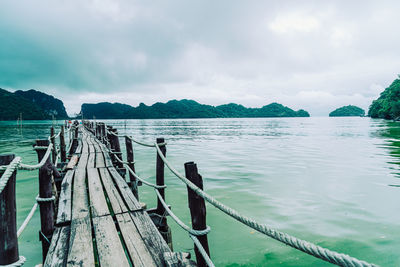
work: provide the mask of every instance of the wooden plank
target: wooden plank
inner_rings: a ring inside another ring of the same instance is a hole
[[[72,182],[75,170],[69,170],[65,175],[61,185],[61,190],[59,200],[58,208],[58,212],[56,224],[61,224],[66,223],[71,221],[72,212],[71,205],[71,200],[72,202],[71,196]]]
[[[171,252],[170,248],[161,235],[151,220],[147,212],[143,211],[138,211],[134,212],[130,212],[130,215],[137,229],[140,229],[140,234],[157,266],[164,266],[164,253]]]
[[[104,188],[106,189],[107,195],[112,207],[113,211],[115,214],[119,214],[125,212],[129,211],[128,210],[122,198],[114,184],[112,179],[107,169],[105,168],[101,168],[97,170],[99,170],[101,178],[103,182]]]
[[[108,152],[104,151],[103,150],[103,154],[105,163],[105,167],[113,167],[113,164],[110,156]]]
[[[76,149],[75,150],[74,154],[80,154],[82,151],[82,142],[79,138],[78,140],[78,144]]]
[[[69,245],[68,257],[67,262],[67,266],[79,266],[81,267],[86,266],[91,267],[95,266],[94,263],[94,257],[92,236],[91,225],[89,217],[77,220],[73,220],[71,224],[71,231]]]
[[[68,163],[65,168],[67,170],[72,170],[78,162],[79,158],[79,156],[77,155],[73,155]]]
[[[78,168],[75,172],[74,179],[73,191],[72,220],[77,219],[89,217],[89,213],[88,200],[86,185],[85,178],[86,180],[86,171],[85,167],[80,167],[82,168]]]
[[[95,153],[95,150],[92,139],[92,135],[89,133],[87,141],[88,143],[89,149],[89,153]]]
[[[126,182],[119,174],[115,168],[113,167],[108,168],[108,169],[116,184],[123,198],[128,206],[129,210],[132,211],[141,210],[142,208],[140,204],[133,194]]]
[[[142,266],[157,266],[156,262],[154,261],[152,256],[148,250],[147,247],[137,229],[132,219],[128,213],[123,214],[116,215],[116,216],[121,232],[123,238],[131,258],[135,267]]]
[[[96,154],[94,153],[89,153],[88,161],[87,166],[87,168],[95,168],[95,160]]]
[[[117,231],[116,227],[111,216],[105,216],[93,218],[93,223],[96,240],[97,248],[100,264],[102,266],[130,266],[119,237]]]
[[[103,216],[108,215],[110,214],[103,190],[99,175],[98,170],[93,168],[89,168],[87,169],[88,175],[88,182],[89,196],[91,208],[91,211],[92,217]]]
[[[66,266],[68,249],[69,248],[70,226],[66,226],[62,227],[57,227],[54,232],[52,237],[51,244],[43,267],[58,266]]]
[[[88,154],[86,153],[82,153],[79,158],[78,167],[76,168],[80,169],[78,168],[85,169],[86,167],[88,158]]]
[[[188,267],[192,266],[194,267],[198,265],[194,262],[195,261],[190,260],[190,253],[180,252],[166,252],[165,254],[164,252],[165,267],[178,267],[183,266]]]
[[[104,156],[103,156],[102,152],[98,153],[96,151],[95,156],[96,154],[96,159],[95,164],[96,168],[104,168],[105,166]]]
[[[87,140],[87,135],[85,135],[87,134],[83,135],[82,140],[82,153],[89,153],[88,145]]]

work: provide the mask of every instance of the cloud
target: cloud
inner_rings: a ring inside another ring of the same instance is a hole
[[[374,1],[352,2],[339,1],[335,2],[312,1],[300,3],[294,1],[289,4],[271,1],[259,2],[222,1],[214,2],[159,1],[151,2],[121,0],[61,1],[22,1],[2,1],[0,11],[0,87],[8,89],[26,89],[33,88],[51,93],[65,101],[69,113],[78,112],[82,102],[117,101],[133,105],[143,102],[150,104],[175,98],[190,98],[209,104],[236,102],[255,107],[277,101],[294,108],[302,108],[311,111],[313,115],[327,115],[332,108],[344,104],[358,104],[365,108],[396,76],[400,69],[399,38],[396,34],[400,19],[396,13],[400,3],[392,1],[385,5]]]

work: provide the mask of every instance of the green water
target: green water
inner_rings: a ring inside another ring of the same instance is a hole
[[[149,120],[105,121],[119,129],[120,134],[126,133],[144,141],[153,142],[157,136],[167,139],[167,158],[183,173],[183,164],[188,161],[195,161],[204,179],[205,190],[216,198],[246,215],[277,229],[337,251],[384,266],[400,266],[400,230],[400,188],[392,185],[400,185],[400,124],[386,121],[366,118],[340,118],[314,117],[308,118],[243,119]],[[207,205],[207,222],[212,229],[209,238],[211,257],[217,266],[326,266],[330,265],[262,235],[226,216],[214,207]],[[48,136],[50,122],[26,122],[21,132],[14,122],[0,122],[0,153],[14,152],[24,158],[26,162],[36,163],[37,158],[31,147],[32,140]],[[37,172],[18,171],[17,182],[18,223],[20,224],[31,208],[38,189]],[[172,205],[173,211],[185,222],[190,224],[186,187],[166,169],[167,188],[166,193],[167,202]],[[27,266],[32,266],[41,260],[41,251],[38,239],[39,219],[38,212],[20,239],[20,252],[28,258]],[[154,181],[156,152],[151,148],[135,146],[136,169],[139,175]],[[193,244],[186,233],[169,218],[169,223],[172,228],[174,250],[179,251],[193,252]],[[154,190],[143,186],[139,188],[141,200],[152,207],[156,204]]]

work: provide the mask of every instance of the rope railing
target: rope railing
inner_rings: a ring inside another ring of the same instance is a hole
[[[198,195],[204,199],[212,205],[231,217],[255,230],[283,243],[308,254],[326,261],[341,266],[356,266],[358,267],[365,266],[363,267],[378,266],[365,261],[359,260],[346,254],[336,252],[319,246],[307,241],[295,237],[283,232],[273,229],[265,224],[261,224],[252,219],[241,214],[237,211],[225,205],[206,193],[177,171],[166,158],[161,151],[159,146],[155,142],[154,146],[156,147],[158,154],[165,164],[175,176],[176,176]]]
[[[32,218],[34,214],[37,209],[38,205],[37,201],[33,206],[27,217],[26,217],[24,221],[20,227],[17,232],[17,237],[21,237],[20,236],[27,226]]]
[[[21,160],[21,157],[15,157],[11,162],[10,164],[6,166],[6,168],[4,172],[0,178],[0,195],[6,186],[10,178],[17,169],[20,164]]]
[[[190,239],[191,238],[198,249],[200,253],[203,257],[203,258],[209,267],[213,267],[215,266],[205,250],[198,239],[195,235],[189,234]]]

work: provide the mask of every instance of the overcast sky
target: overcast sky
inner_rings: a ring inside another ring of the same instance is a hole
[[[90,1],[58,0],[38,1],[5,1],[0,1],[0,87],[8,90],[27,89],[33,88],[51,94],[63,100],[69,114],[78,113],[83,102],[93,103],[102,101],[119,102],[137,106],[141,101],[149,105],[159,101],[163,102],[173,99],[193,99],[205,104],[217,105],[232,102],[239,103],[249,107],[260,107],[275,101],[295,109],[304,108],[313,115],[326,115],[333,109],[343,105],[353,104],[367,109],[373,99],[396,78],[400,70],[400,38],[399,34],[400,16],[400,1],[166,1],[100,0]]]

